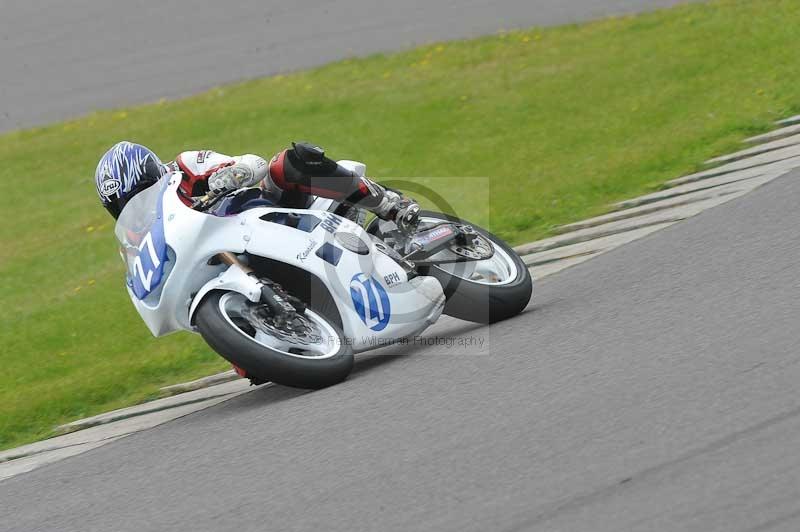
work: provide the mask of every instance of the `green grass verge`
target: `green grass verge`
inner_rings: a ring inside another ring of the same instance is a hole
[[[655,13],[550,29],[510,32],[476,40],[433,45],[406,52],[345,61],[314,70],[223,87],[189,99],[91,115],[75,121],[0,136],[0,178],[3,184],[4,219],[0,235],[0,322],[0,449],[47,436],[54,425],[152,397],[159,386],[227,367],[196,337],[184,334],[153,340],[126,298],[110,220],[95,199],[92,177],[97,158],[116,140],[129,139],[151,146],[166,158],[184,149],[211,148],[230,153],[252,152],[270,155],[294,139],[307,138],[326,146],[331,155],[367,161],[372,176],[383,177],[411,176],[436,188],[437,180],[422,176],[464,176],[445,190],[450,203],[515,244],[543,236],[554,226],[603,212],[609,202],[634,196],[694,168],[700,160],[734,149],[742,136],[766,130],[772,120],[800,110],[798,74],[800,5],[796,0],[740,0],[688,6]],[[471,186],[470,176],[488,176],[490,191]],[[489,202],[490,217],[479,207]]]

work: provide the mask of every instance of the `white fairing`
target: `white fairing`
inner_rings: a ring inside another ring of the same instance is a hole
[[[362,351],[419,333],[440,317],[445,299],[438,281],[430,277],[417,277],[409,281],[403,268],[375,248],[370,237],[358,225],[326,211],[260,207],[232,216],[220,217],[195,211],[183,204],[177,193],[181,174],[170,174],[162,182],[135,196],[123,210],[115,229],[128,269],[128,292],[137,310],[153,334],[159,336],[180,330],[194,330],[191,317],[203,296],[215,288],[236,291],[254,301],[258,300],[259,281],[236,268],[209,262],[219,252],[247,253],[275,260],[306,270],[322,281],[332,296],[341,317],[345,335],[353,344],[354,352]],[[307,217],[301,229],[261,218],[285,216],[277,213],[290,213]],[[345,246],[358,248],[344,236],[345,232],[363,241],[362,254],[351,251]]]

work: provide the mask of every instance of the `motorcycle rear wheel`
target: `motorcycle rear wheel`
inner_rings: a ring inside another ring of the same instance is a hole
[[[524,310],[532,297],[533,281],[528,268],[516,252],[503,241],[488,231],[460,218],[431,211],[420,211],[420,222],[450,221],[472,226],[480,235],[491,241],[495,249],[495,255],[489,259],[473,262],[461,262],[419,267],[419,274],[434,276],[441,284],[446,297],[446,303],[443,313],[464,320],[486,324],[493,323],[513,317]]]

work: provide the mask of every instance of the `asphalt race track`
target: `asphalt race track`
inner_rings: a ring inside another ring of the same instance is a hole
[[[522,316],[488,328],[452,321],[435,328],[433,335],[486,340],[483,347],[394,347],[385,351],[397,356],[363,355],[348,382],[314,393],[269,386],[218,406],[0,483],[1,531],[256,530],[607,531],[663,531],[734,532],[800,529],[800,437],[799,352],[800,172],[794,172],[734,201],[548,278],[537,286],[535,301]]]
[[[441,531],[657,531],[740,532],[800,530],[800,363],[800,236],[800,172],[795,172],[736,200],[541,281],[527,313],[489,328],[446,319],[429,332],[430,344],[449,339],[457,344],[396,347],[360,357],[349,381],[316,393],[268,386],[214,407],[0,483],[0,531],[322,530]],[[409,0],[382,7],[366,0],[273,4],[244,0],[233,18],[224,2],[173,0],[158,5],[78,0],[69,3],[0,1],[1,130],[72,116],[98,108],[184,95],[226,81],[300,68],[355,54],[491,32],[498,28],[565,22],[677,2],[622,0],[566,2],[562,0]],[[123,25],[117,15],[125,9],[136,10]],[[327,29],[308,36],[309,27]]]
[[[681,0],[403,0],[388,2],[369,0],[294,0],[286,3],[273,0],[238,0],[232,3],[215,0],[169,0],[162,2],[122,0],[38,0],[31,2],[0,0],[0,132],[86,114],[94,110],[179,97],[227,82],[300,69],[351,56],[404,48],[428,42],[488,34],[504,28],[559,24],[677,4]]]

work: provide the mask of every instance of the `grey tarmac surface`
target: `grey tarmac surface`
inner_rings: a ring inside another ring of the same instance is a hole
[[[543,280],[525,314],[488,328],[454,321],[435,327],[432,336],[484,340],[483,346],[397,346],[359,358],[354,375],[344,384],[313,393],[277,387],[260,389],[217,406],[0,483],[1,531],[226,530],[637,531],[735,532],[800,529],[800,393],[800,305],[800,209],[800,172],[794,172],[735,200]]]
[[[395,1],[353,0],[294,0],[286,3],[273,0],[240,0],[232,3],[215,0],[171,0],[160,2],[121,0],[38,0],[31,2],[0,0],[0,132],[86,114],[93,110],[180,97],[224,83],[306,68],[349,57],[400,49],[429,42],[489,34],[504,28],[553,25],[673,5],[681,0],[407,0]]]

